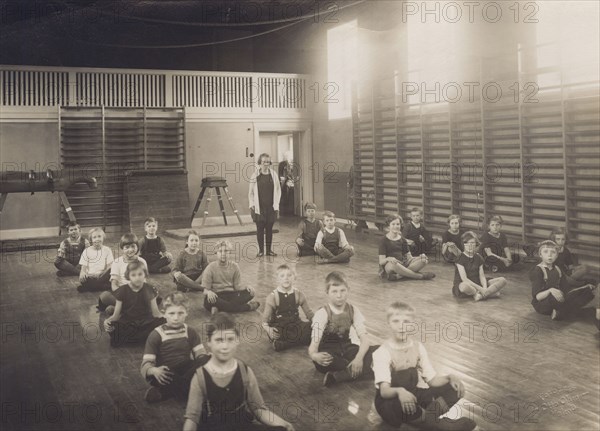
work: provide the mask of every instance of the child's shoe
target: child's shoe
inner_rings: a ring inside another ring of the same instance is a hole
[[[281,351],[285,349],[285,343],[278,340],[273,340],[272,343],[272,345],[275,351],[277,352]]]
[[[257,301],[251,301],[247,303],[250,308],[249,312],[250,311],[254,311],[258,309],[260,305],[261,304]]]
[[[477,302],[482,300],[483,299],[483,295],[481,293],[477,292],[473,297],[474,301]]]
[[[367,416],[367,419],[371,425],[377,426],[382,424],[383,423],[383,419],[382,418],[377,411],[375,407],[374,403],[373,403],[369,412]]]
[[[144,398],[146,402],[151,403],[155,403],[160,402],[163,398],[163,396],[158,387],[152,386],[145,393]]]
[[[396,273],[392,272],[387,275],[387,280],[390,281],[399,281],[403,279],[403,277]]]
[[[441,431],[474,431],[477,427],[476,423],[471,419],[465,417],[461,417],[457,419],[450,419],[446,417],[439,419],[438,428]]]
[[[324,377],[323,380],[323,386],[328,387],[329,387],[336,383],[336,380],[334,376],[333,372],[326,372]]]
[[[420,274],[422,274],[422,280],[430,280],[436,277],[435,273],[429,272],[425,272]]]
[[[384,267],[380,266],[378,271],[378,275],[380,279],[385,280],[387,277],[387,275],[385,271]]]
[[[317,264],[328,264],[329,262],[329,260],[328,259],[319,257],[318,259],[317,257]]]
[[[106,305],[102,302],[100,298],[98,298],[98,302],[97,309],[99,312],[102,312],[106,310]]]

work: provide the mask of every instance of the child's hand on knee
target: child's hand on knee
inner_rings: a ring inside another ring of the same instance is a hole
[[[268,336],[271,340],[276,340],[280,338],[280,335],[277,329],[269,326],[267,330]]]
[[[326,367],[330,365],[333,360],[333,358],[329,353],[325,352],[319,352],[312,355],[311,359],[318,364],[324,367]]]
[[[253,298],[255,295],[255,291],[253,287],[249,286],[245,289],[252,295]]]
[[[216,303],[218,297],[216,293],[214,292],[205,290],[205,293],[207,301],[212,304],[215,303]]]
[[[159,367],[154,367],[149,370],[149,374],[153,376],[157,380],[159,384],[164,385],[170,384],[172,382],[173,374],[166,365]]]
[[[358,361],[356,357],[354,360],[350,362],[349,367],[350,369],[350,373],[353,378],[357,378],[362,372],[363,367],[363,363],[362,359]]]
[[[464,396],[465,392],[464,386],[462,382],[459,378],[454,375],[449,375],[448,378],[451,386],[457,393],[459,398],[461,398]]]
[[[109,318],[107,318],[104,322],[104,327],[105,331],[109,333],[114,331],[115,328],[114,327],[112,324],[112,320]]]
[[[559,289],[555,288],[550,288],[549,290],[552,296],[559,302],[564,302],[564,294]]]
[[[414,414],[417,408],[416,401],[417,401],[415,396],[404,388],[400,388],[398,392],[398,398],[401,404],[403,412],[406,414]]]

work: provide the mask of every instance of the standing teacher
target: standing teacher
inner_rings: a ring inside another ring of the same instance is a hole
[[[271,167],[271,159],[268,154],[264,153],[258,157],[258,168],[253,174],[250,180],[249,189],[249,205],[252,217],[257,227],[257,238],[259,249],[258,257],[264,256],[265,252],[265,235],[266,237],[266,254],[269,256],[276,256],[272,249],[273,226],[279,215],[279,204],[281,196],[281,188],[278,175]]]

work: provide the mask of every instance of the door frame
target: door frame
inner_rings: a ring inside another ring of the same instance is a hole
[[[298,142],[294,141],[294,145],[298,147],[298,151],[294,150],[295,154],[298,154],[299,159],[294,161],[299,164],[300,172],[299,190],[300,202],[299,215],[302,216],[302,209],[305,202],[314,202],[314,173],[312,143],[312,122],[254,122],[254,133],[253,152],[255,152],[259,138],[260,132],[291,132],[298,135]]]

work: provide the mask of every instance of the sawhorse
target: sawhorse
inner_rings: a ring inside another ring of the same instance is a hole
[[[225,225],[228,225],[220,188],[223,188],[225,194],[233,211],[242,227],[243,223],[231,196],[229,195],[227,183],[225,179],[221,177],[206,177],[202,179],[201,187],[202,187],[192,213],[190,223],[192,223],[207,189],[209,193],[207,198],[203,215],[202,226],[204,226],[208,215],[208,208],[213,196],[213,188],[215,189],[218,199],[219,205]]]

